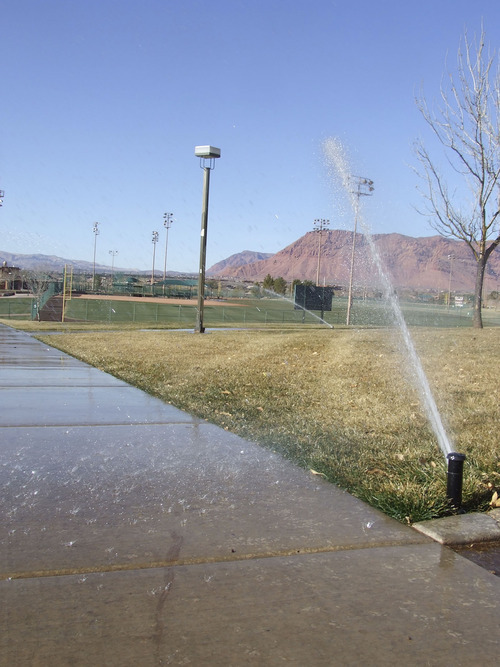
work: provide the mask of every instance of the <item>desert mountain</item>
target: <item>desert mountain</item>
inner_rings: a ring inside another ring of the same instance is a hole
[[[232,255],[226,259],[219,262],[207,269],[207,276],[218,276],[228,269],[233,269],[248,264],[267,259],[272,256],[272,253],[264,253],[245,250],[245,251],[238,253]]]
[[[415,238],[395,233],[374,235],[373,241],[383,265],[395,287],[402,288],[448,290],[451,270],[451,290],[473,291],[475,279],[475,262],[470,250],[465,243],[439,236]],[[234,262],[215,273],[216,265],[210,269],[210,274],[218,277],[261,282],[267,274],[276,277],[280,276],[289,281],[296,279],[316,281],[320,235],[316,232],[308,232],[292,244],[268,258],[238,266]],[[342,230],[329,230],[321,234],[320,273],[320,283],[343,285],[349,284],[353,233]],[[359,287],[376,287],[380,284],[379,273],[371,254],[368,239],[364,234],[356,234],[354,284]],[[485,285],[488,291],[497,289],[500,278],[500,251],[495,251],[488,263]]]

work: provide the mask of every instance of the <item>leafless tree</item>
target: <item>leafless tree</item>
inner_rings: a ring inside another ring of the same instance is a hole
[[[447,72],[442,84],[440,105],[430,108],[422,92],[417,99],[417,105],[428,125],[442,146],[447,163],[446,176],[441,170],[439,158],[430,154],[422,141],[416,142],[415,149],[421,168],[418,172],[424,183],[422,190],[426,203],[424,213],[430,216],[431,225],[440,235],[465,241],[477,262],[473,327],[482,328],[482,291],[487,261],[500,242],[500,70],[496,64],[497,56],[489,51],[485,43],[485,33],[482,28],[479,39],[469,40],[466,32],[459,48],[456,73]]]
[[[36,313],[35,318],[38,322],[40,319],[40,313],[42,306],[42,300],[44,295],[54,281],[49,272],[49,271],[42,268],[34,270],[28,270],[23,272],[23,281],[27,286],[34,299]]]

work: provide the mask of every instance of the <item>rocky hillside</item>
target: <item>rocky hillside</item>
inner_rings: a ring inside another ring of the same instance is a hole
[[[447,290],[449,285],[451,268],[452,291],[473,291],[475,276],[475,262],[470,251],[465,243],[437,236],[416,238],[394,233],[374,235],[373,241],[382,262],[394,285],[400,288]],[[296,279],[316,281],[318,263],[319,233],[309,232],[296,241],[270,257],[239,266],[234,261],[217,271],[212,267],[210,273],[219,277],[255,281],[262,281],[267,274],[276,277],[280,276],[289,281]],[[352,246],[352,232],[340,230],[328,230],[321,235],[320,283],[346,285],[349,280]],[[357,234],[356,241],[354,282],[357,286],[376,287],[380,282],[367,237],[363,234]],[[490,291],[498,288],[500,281],[500,252],[496,251],[489,261],[486,279],[486,290]],[[454,257],[453,262],[449,258],[450,254]]]

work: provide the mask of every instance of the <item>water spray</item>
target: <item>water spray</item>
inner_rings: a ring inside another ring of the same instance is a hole
[[[413,370],[417,388],[432,428],[437,438],[440,449],[448,460],[447,497],[455,510],[460,511],[462,499],[463,465],[466,457],[462,454],[453,452],[451,443],[445,429],[419,356],[417,352],[390,280],[377,249],[370,231],[361,218],[361,220],[374,262],[383,285],[386,298],[392,310],[395,322],[401,331],[407,354],[407,358]],[[356,220],[359,214],[359,198],[352,188],[350,164],[340,140],[331,138],[324,142],[325,155],[336,176],[340,181],[350,201]]]
[[[452,452],[447,455],[448,462],[447,485],[447,496],[453,509],[460,511],[462,500],[463,474],[463,465],[466,458],[464,454]]]

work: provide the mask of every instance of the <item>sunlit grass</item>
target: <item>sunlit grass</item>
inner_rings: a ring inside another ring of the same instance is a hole
[[[423,412],[395,330],[289,330],[273,331],[221,331],[199,335],[183,332],[140,331],[62,334],[41,339],[176,406],[281,453],[302,466],[310,468],[401,521],[412,522],[443,515],[450,510],[446,501],[446,462]],[[414,338],[453,443],[453,450],[467,454],[464,483],[464,507],[469,510],[485,510],[494,490],[500,488],[499,424],[500,420],[498,371],[500,356],[500,336],[497,328],[474,332],[472,329],[415,329]]]

